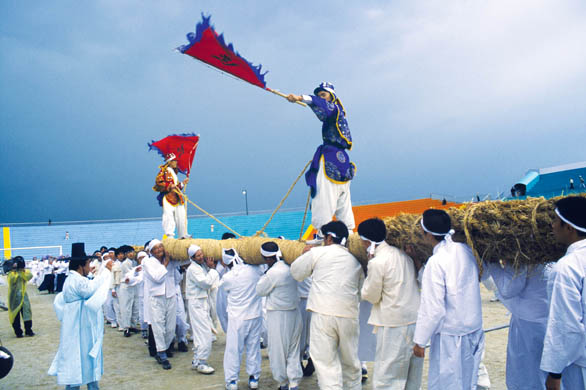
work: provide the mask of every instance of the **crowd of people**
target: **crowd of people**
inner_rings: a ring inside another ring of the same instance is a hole
[[[477,262],[468,245],[452,241],[451,219],[445,211],[429,209],[422,214],[421,227],[426,243],[434,249],[430,259],[416,259],[409,248],[402,250],[387,244],[385,223],[375,218],[361,222],[357,230],[369,259],[365,268],[346,247],[349,231],[344,222],[332,221],[320,227],[323,243],[305,246],[303,254],[288,265],[275,241],[267,241],[258,248],[265,264],[250,264],[233,249],[223,249],[221,260],[214,260],[195,244],[187,248],[188,262],[172,259],[161,241],[152,239],[138,252],[131,246],[98,250],[87,257],[82,243],[73,244],[71,257],[63,262],[69,270],[54,304],[61,326],[60,347],[48,373],[57,376],[58,383],[73,389],[83,385],[96,390],[103,371],[101,348],[105,322],[129,338],[137,332],[147,341],[149,354],[167,371],[174,353],[188,351],[187,334],[191,332],[194,371],[207,376],[216,371],[208,362],[220,326],[227,335],[222,367],[227,390],[237,390],[240,368],[244,353],[249,388],[256,390],[261,372],[261,348],[267,345],[271,371],[281,390],[296,390],[304,377],[315,371],[320,389],[361,389],[364,371],[361,361],[374,361],[373,389],[421,389],[424,357],[429,346],[428,389],[475,389],[485,344]],[[557,201],[552,231],[557,240],[568,248],[565,256],[549,265],[516,268],[498,261],[485,262],[483,277],[492,276],[501,301],[511,313],[506,365],[506,382],[509,389],[583,389],[586,376],[586,325],[584,284],[586,271],[586,197],[567,197]],[[21,338],[20,317],[24,320],[25,334],[33,337],[30,303],[25,289],[28,280],[46,280],[48,263],[39,261],[34,275],[25,269],[24,261],[16,258],[8,275],[10,320],[17,336]],[[359,356],[363,336],[373,337],[375,348],[369,357]],[[371,304],[366,312],[370,332],[362,325],[362,302]]]

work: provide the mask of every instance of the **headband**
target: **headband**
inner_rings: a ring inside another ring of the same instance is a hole
[[[381,244],[384,240],[377,242],[371,240],[361,235],[360,234],[360,238],[363,240],[368,241],[371,243],[369,247],[367,249],[367,253],[372,256],[375,252],[376,246]]]
[[[573,223],[569,221],[569,220],[562,216],[558,208],[555,208],[555,212],[562,221],[563,221],[578,231],[586,233],[586,228],[584,227],[580,227]]]

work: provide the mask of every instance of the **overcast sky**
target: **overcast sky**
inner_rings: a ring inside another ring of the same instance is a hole
[[[147,143],[177,132],[195,132],[201,136],[187,195],[211,213],[244,211],[243,188],[247,189],[250,210],[273,209],[321,142],[320,123],[310,110],[220,73],[172,49],[187,42],[184,34],[193,31],[202,11],[212,15],[212,23],[243,56],[267,70],[267,86],[286,92],[310,93],[321,80],[333,83],[346,109],[355,145],[349,156],[359,167],[352,185],[353,204],[405,200],[443,193],[461,198],[507,190],[529,169],[586,160],[586,3],[582,1],[539,0],[493,1],[298,1],[294,2],[142,1],[103,0],[99,1],[4,1],[0,3],[0,159],[3,167],[0,222],[19,222],[151,217],[161,215],[152,187],[161,157],[148,149]],[[304,207],[308,189],[302,179],[283,207]]]

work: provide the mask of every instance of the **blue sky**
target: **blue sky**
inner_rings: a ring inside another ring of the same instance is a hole
[[[321,141],[319,123],[310,110],[288,103],[283,99],[215,71],[172,49],[186,42],[185,33],[193,31],[202,11],[212,15],[212,22],[244,57],[268,70],[267,86],[287,92],[308,93],[321,81],[332,81],[346,108],[355,146],[349,155],[359,168],[351,187],[354,204],[411,199],[435,193],[464,197],[507,190],[526,170],[585,160],[586,128],[586,23],[586,4],[582,1],[423,1],[299,2],[137,1],[105,0],[101,1],[5,2],[0,3],[0,158],[5,170],[2,182],[0,222],[17,222],[149,217],[161,215],[151,187],[161,158],[147,148],[147,142],[178,132],[196,132],[202,136],[186,194],[211,213],[244,211],[243,187],[247,189],[250,210],[273,209]],[[304,207],[307,189],[302,180],[283,207]]]

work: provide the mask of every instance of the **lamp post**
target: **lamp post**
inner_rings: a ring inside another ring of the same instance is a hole
[[[246,215],[249,215],[248,206],[247,195],[247,191],[248,190],[244,189],[242,191],[243,196],[244,194],[245,199]]]

